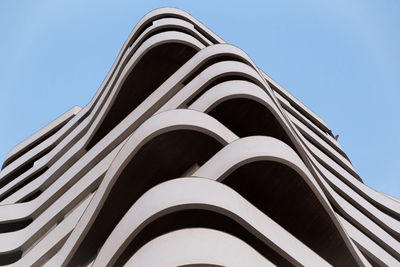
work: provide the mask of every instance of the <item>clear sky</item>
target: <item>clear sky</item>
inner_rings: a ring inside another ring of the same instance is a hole
[[[186,10],[226,41],[243,49],[259,67],[325,120],[335,134],[340,134],[339,142],[366,184],[377,190],[400,197],[400,103],[400,2],[396,0],[363,0],[245,1],[204,0],[200,1],[134,1],[28,0],[1,0],[0,8],[0,162],[4,161],[5,156],[11,148],[75,105],[83,106],[89,102],[109,70],[125,40],[139,19],[148,12],[158,7],[171,6]]]

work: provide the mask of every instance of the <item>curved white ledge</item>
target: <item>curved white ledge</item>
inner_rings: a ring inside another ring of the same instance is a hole
[[[220,183],[208,179],[200,178],[180,178],[165,182],[154,187],[144,194],[129,210],[121,220],[109,237],[101,249],[95,261],[93,266],[112,266],[115,261],[134,237],[148,224],[157,218],[174,211],[189,209],[204,209],[211,210],[232,218],[265,243],[293,264],[295,265],[316,266],[321,266],[328,265],[325,261],[284,229],[263,213],[256,208],[231,188]]]
[[[4,169],[8,165],[10,161],[15,161],[19,156],[20,158],[19,154],[23,154],[28,152],[31,146],[36,146],[41,143],[38,140],[49,134],[55,129],[66,123],[76,115],[82,108],[78,106],[74,106],[69,110],[41,129],[36,132],[31,136],[26,139],[11,149],[6,156],[1,169]],[[45,140],[41,141],[42,142]]]
[[[308,108],[306,106],[293,96],[285,89],[272,79],[266,74],[262,71],[261,72],[262,74],[265,79],[276,87],[279,91],[282,94],[293,103],[305,112],[319,127],[325,131],[329,131],[329,128],[322,118],[321,118],[316,114]]]
[[[272,101],[265,92],[258,86],[252,83],[246,81],[236,80],[228,81],[216,85],[205,92],[194,102],[187,108],[197,110],[202,112],[207,113],[214,108],[214,107],[227,100],[237,98],[248,98],[258,102],[263,102],[267,104],[270,110],[273,106]]]
[[[149,242],[133,255],[124,266],[157,266],[161,263],[165,266],[204,265],[230,266],[234,267],[249,266],[275,266],[248,245],[239,239],[235,237],[219,231],[202,228],[190,228],[176,231],[163,235]],[[222,243],[230,245],[228,246],[221,246]]]
[[[387,231],[396,236],[400,236],[400,223],[399,221],[384,213],[369,202],[360,196],[353,190],[334,175],[330,172],[317,161],[314,161],[314,163],[329,184],[329,186],[337,192],[341,192],[343,197],[352,205],[357,208],[362,212],[370,217],[374,222],[378,224]]]
[[[95,180],[88,184],[79,183],[72,189],[77,189],[77,193],[73,192],[64,195],[55,202],[28,226],[22,229],[17,231],[0,234],[0,255],[9,254],[15,251],[20,250],[24,251],[38,240],[42,234],[46,233],[54,224],[63,219],[64,215],[68,213],[71,210],[98,186],[99,181]],[[86,187],[84,191],[80,193],[79,187],[83,187]]]
[[[283,142],[272,137],[262,136],[253,136],[249,137],[245,137],[233,142],[219,151],[208,161],[195,172],[192,176],[204,177],[221,181],[231,172],[241,166],[250,162],[264,160],[270,160],[282,163],[290,167],[300,174],[311,187],[315,187],[316,182],[308,177],[312,177],[310,173],[302,161],[293,149]],[[215,164],[216,162],[220,162],[220,164]],[[319,195],[321,192],[317,191]]]
[[[340,221],[350,236],[358,245],[362,251],[377,262],[385,266],[400,266],[400,262],[394,258],[388,253],[373,241],[355,227],[341,216],[338,217]]]
[[[388,251],[390,251],[393,256],[399,260],[400,260],[400,243],[380,227],[374,222],[354,207],[333,190],[330,187],[324,180],[321,180],[329,194],[333,203],[336,203],[336,206],[346,218],[365,232],[366,232],[371,236],[373,240],[383,247]]]
[[[50,154],[54,153],[54,147],[50,152],[44,153],[51,148],[52,146],[57,145],[69,134],[78,126],[77,123],[79,119],[82,115],[85,110],[81,110],[79,113],[72,118],[59,130],[53,135],[38,144],[16,159],[0,171],[0,181],[6,179],[10,176],[14,176],[14,172],[18,172],[21,166],[28,164],[28,165],[32,164],[34,165],[19,176],[27,177],[40,168],[44,166],[43,164],[39,164],[51,157]],[[43,154],[42,153],[46,154],[39,159],[35,160],[39,154]]]
[[[160,112],[171,109],[179,108],[183,108],[190,99],[197,95],[205,87],[209,84],[214,80],[222,76],[235,75],[239,75],[244,77],[249,78],[261,84],[261,79],[258,74],[253,68],[248,65],[241,62],[235,61],[224,61],[213,64],[204,70],[189,83],[185,86],[166,103],[159,111]]]
[[[279,101],[284,111],[288,116],[290,118],[294,117],[295,118],[300,121],[316,134],[331,146],[335,151],[339,153],[343,156],[346,156],[342,149],[339,145],[337,141],[330,135],[322,130],[318,127],[305,116],[292,106],[291,105],[288,101],[276,92],[274,94]]]
[[[206,27],[196,19],[185,11],[175,8],[167,7],[159,8],[152,11],[146,14],[136,25],[125,42],[122,49],[126,49],[131,42],[135,39],[142,28],[147,24],[155,20],[162,18],[167,18],[172,17],[182,19],[190,22],[197,27],[203,32],[205,33],[207,38],[214,42],[219,43],[226,43],[222,39]]]
[[[134,254],[124,266],[157,266],[161,262],[166,266],[184,266],[189,265],[200,266],[204,265],[231,266],[245,266],[250,264],[252,266],[276,266],[264,258],[257,252],[241,240],[237,238],[222,232],[214,230],[202,228],[192,228],[170,232],[151,241],[141,248],[138,252]],[[228,243],[230,246],[221,246],[222,243]]]
[[[311,130],[302,122],[296,118],[296,117],[289,113],[287,113],[290,119],[297,127],[303,135],[304,136],[305,136],[309,139],[318,144],[318,149],[322,150],[324,154],[325,153],[336,160],[339,164],[357,178],[358,176],[349,160],[346,158],[336,150],[323,139],[318,135]]]
[[[69,213],[63,220],[47,233],[45,233],[43,239],[40,239],[21,259],[14,263],[6,266],[41,266],[46,262],[48,258],[52,257],[56,250],[60,248],[74,227],[90,201],[93,195],[90,195]]]
[[[235,98],[243,98],[250,99],[259,103],[266,107],[273,115],[294,145],[295,147],[299,147],[296,137],[296,133],[292,131],[290,127],[282,116],[280,116],[279,110],[265,91],[259,86],[247,81],[231,80],[216,85],[208,90],[203,94],[193,103],[187,108],[201,111],[206,113],[219,104],[227,100]]]

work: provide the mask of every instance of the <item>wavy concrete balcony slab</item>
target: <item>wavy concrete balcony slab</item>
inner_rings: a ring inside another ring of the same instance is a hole
[[[96,266],[111,265],[154,266],[161,261],[165,264],[188,266],[199,264],[233,266],[305,265],[310,266],[399,266],[400,203],[398,199],[373,190],[364,184],[325,122],[261,70],[243,50],[228,44],[192,16],[179,9],[161,7],[143,17],[129,35],[109,72],[90,102],[83,108],[74,107],[10,151],[0,172],[0,264],[18,266],[74,266],[79,265]]]

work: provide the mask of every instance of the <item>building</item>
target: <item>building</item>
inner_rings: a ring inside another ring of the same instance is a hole
[[[164,8],[155,10],[144,16],[131,33],[107,76],[92,100],[84,108],[74,107],[10,151],[0,171],[0,264],[20,266],[119,266],[125,264],[132,266],[266,266],[270,265],[341,266],[400,266],[400,200],[375,191],[364,184],[325,122],[259,69],[243,51],[226,43],[189,14],[177,9]]]

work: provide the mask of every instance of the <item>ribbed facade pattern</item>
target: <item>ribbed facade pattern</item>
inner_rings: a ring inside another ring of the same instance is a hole
[[[189,14],[177,9],[164,8],[155,10],[144,16],[133,30],[95,96],[84,108],[74,107],[9,152],[0,173],[0,264],[18,266],[192,266],[200,264],[211,266],[327,266],[400,266],[400,200],[376,191],[364,184],[325,122],[259,69],[242,50],[226,43]]]

